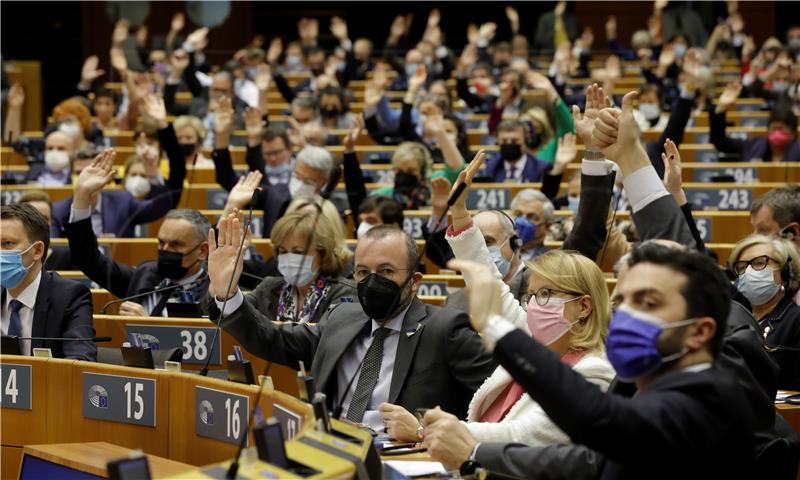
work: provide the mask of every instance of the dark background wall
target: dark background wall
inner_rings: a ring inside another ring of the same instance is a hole
[[[347,18],[351,37],[367,36],[373,38],[378,46],[383,44],[394,16],[401,13],[415,13],[411,38],[420,38],[429,10],[435,5],[442,10],[442,26],[449,46],[460,47],[464,43],[467,24],[494,21],[498,23],[498,38],[507,38],[510,34],[503,7],[507,4],[515,5],[520,14],[523,33],[532,39],[539,14],[552,9],[555,2],[232,2],[227,21],[210,31],[211,45],[208,51],[214,61],[220,63],[259,32],[269,39],[277,34],[289,41],[297,36],[296,21],[303,16],[320,17],[320,40],[323,45],[334,44],[328,29],[330,16],[337,15]],[[83,58],[94,53],[100,57],[102,66],[108,73],[108,52],[114,21],[123,9],[149,9],[146,19],[152,37],[166,34],[173,14],[194,7],[198,2],[169,1],[165,2],[130,2],[121,5],[115,2],[28,2],[3,2],[0,29],[1,54],[4,60],[40,60],[43,67],[44,107],[47,112],[58,101],[72,94],[78,81]],[[620,40],[627,42],[634,30],[643,27],[652,9],[652,2],[570,2],[568,9],[575,13],[579,27],[592,26],[595,34],[595,48],[602,48],[604,41],[604,23],[607,15],[617,15]],[[782,37],[791,20],[796,17],[795,2],[768,2],[741,2],[740,9],[745,17],[747,31],[755,36],[758,43],[774,32]],[[725,16],[725,2],[693,2],[693,8],[699,9],[710,31],[717,18]],[[195,26],[187,19],[186,33]]]

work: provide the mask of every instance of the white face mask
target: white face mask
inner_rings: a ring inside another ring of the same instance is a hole
[[[44,159],[46,168],[51,172],[57,173],[69,167],[70,163],[69,155],[66,152],[58,150],[47,150]]]
[[[737,283],[737,288],[752,305],[762,305],[767,303],[779,292],[780,286],[774,282],[773,270],[769,268],[765,268],[761,270],[756,270],[749,264],[743,274],[739,276]]]
[[[146,178],[136,175],[130,175],[125,180],[125,189],[132,195],[137,198],[145,198],[150,192],[151,188],[151,184]]]
[[[362,238],[374,225],[371,224],[366,222],[362,221],[357,228],[356,234],[357,238],[358,239]]]
[[[314,277],[316,272],[313,268],[314,257],[306,255],[291,253],[278,254],[278,269],[286,282],[295,286],[301,286],[308,285]]]
[[[289,183],[289,189],[291,197],[294,198],[306,196],[310,197],[316,195],[316,185],[312,183],[306,183],[294,176],[292,176]]]
[[[75,122],[68,122],[59,126],[59,130],[67,135],[73,139],[77,139],[83,136],[82,130],[79,124]]]
[[[651,121],[659,117],[661,113],[660,109],[658,105],[653,103],[640,103],[639,108],[640,113],[649,121]]]

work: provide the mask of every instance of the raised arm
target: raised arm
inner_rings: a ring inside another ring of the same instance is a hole
[[[741,154],[745,143],[740,140],[731,138],[726,133],[726,112],[733,108],[742,90],[742,85],[737,81],[727,85],[718,99],[716,106],[710,114],[710,124],[709,133],[710,141],[720,152]]]
[[[8,95],[8,106],[4,120],[3,141],[11,143],[18,139],[21,133],[21,126],[22,108],[24,104],[25,96],[24,90],[19,83],[15,83],[10,87]]]
[[[345,186],[349,204],[354,223],[356,226],[360,223],[359,216],[359,212],[360,205],[368,195],[363,175],[355,150],[355,145],[364,128],[364,114],[358,113],[355,118],[353,128],[350,130],[345,138],[345,142],[343,165]]]

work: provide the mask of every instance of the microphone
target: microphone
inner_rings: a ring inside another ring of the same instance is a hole
[[[212,358],[213,349],[221,329],[221,322],[228,299],[228,295],[236,275],[236,266],[234,269],[229,280],[225,294],[226,298],[223,302],[218,319],[217,318],[216,326],[206,361],[199,373],[202,376],[208,376],[210,362]],[[241,258],[246,237],[246,233],[249,229],[251,224],[254,207],[258,200],[262,188],[258,187],[254,189],[250,202],[250,206],[246,222],[243,229],[241,241],[237,253],[234,265],[238,265]]]
[[[4,334],[3,338],[9,338],[19,340],[24,340],[35,341],[39,340],[46,341],[82,341],[105,342],[109,342],[113,340],[113,338],[109,336],[80,337],[28,337],[6,336]]]
[[[100,314],[105,314],[108,307],[114,304],[118,303],[122,303],[126,301],[148,296],[155,293],[160,293],[166,291],[173,290],[179,287],[184,286],[178,283],[173,284],[165,287],[157,288],[153,290],[142,292],[141,293],[118,299],[112,300],[103,305]]]
[[[325,187],[321,190],[320,195],[323,199],[329,199],[338,184],[340,178],[342,173],[342,169],[340,165],[335,165],[329,176],[328,182]]]
[[[227,480],[234,480],[236,479],[239,466],[239,460],[252,427],[253,420],[261,398],[263,394],[264,386],[267,383],[265,378],[265,381],[260,383],[258,391],[254,401],[254,405],[250,412],[246,430],[243,435],[238,447],[236,456],[235,456],[228,469],[224,478]],[[265,366],[264,373],[260,376],[267,377],[271,368],[272,362],[268,361]]]

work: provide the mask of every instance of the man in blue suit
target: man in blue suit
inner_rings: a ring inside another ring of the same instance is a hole
[[[0,293],[0,323],[3,335],[22,337],[91,338],[96,334],[92,324],[92,298],[88,288],[76,281],[62,278],[56,273],[45,270],[43,264],[50,242],[48,224],[44,216],[28,203],[2,206],[0,210],[0,280],[2,287]],[[55,357],[95,361],[97,356],[96,344],[92,341],[19,340],[21,354],[30,355],[34,348],[49,348]]]
[[[518,120],[506,120],[499,123],[497,136],[500,152],[486,161],[485,175],[497,183],[518,183],[541,182],[545,179],[545,175],[553,166],[549,163],[539,159],[531,154],[527,146],[529,133],[529,128],[527,124]]]
[[[167,186],[156,183],[151,183],[151,192],[148,198],[144,200],[138,200],[126,190],[101,190],[113,179],[113,175],[103,185],[91,185],[90,195],[92,226],[93,230],[97,236],[110,235],[118,237],[135,237],[134,230],[136,225],[154,221],[164,216],[172,207],[172,196]],[[73,207],[73,196],[53,204],[50,237],[61,237],[64,226],[70,221]],[[75,184],[75,190],[88,188],[85,180],[80,174]]]

